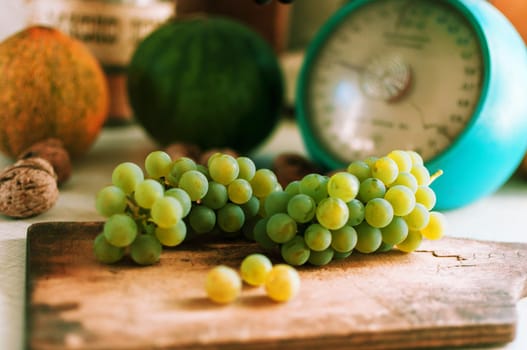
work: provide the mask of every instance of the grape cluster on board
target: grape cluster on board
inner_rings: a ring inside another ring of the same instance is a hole
[[[249,157],[235,157],[222,153],[214,153],[204,166],[185,156],[174,160],[164,151],[154,151],[145,158],[144,171],[139,165],[129,162],[119,164],[112,172],[112,184],[97,192],[96,208],[106,219],[103,230],[94,240],[94,252],[97,259],[105,263],[115,263],[127,253],[137,264],[146,265],[158,262],[163,246],[173,247],[182,243],[191,236],[214,233],[226,237],[244,236],[259,243],[264,249],[279,251],[284,261],[291,265],[325,265],[334,259],[347,257],[354,251],[369,253],[388,250],[393,247],[406,252],[415,251],[423,238],[438,239],[444,232],[445,218],[438,212],[434,212],[435,194],[429,186],[431,178],[419,154],[409,151],[394,151],[384,157],[352,162],[347,169],[329,176],[313,173],[290,183],[283,189],[278,182],[274,172],[268,169],[258,169]]]

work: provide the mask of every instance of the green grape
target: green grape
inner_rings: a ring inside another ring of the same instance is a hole
[[[216,214],[213,209],[202,205],[195,205],[191,210],[189,216],[189,223],[192,228],[195,232],[200,234],[205,233],[211,232],[215,226],[216,222]]]
[[[420,232],[412,230],[410,230],[405,240],[402,242],[396,245],[396,248],[400,250],[401,251],[408,253],[415,251],[420,245],[422,241],[422,236]]]
[[[316,251],[323,251],[330,247],[332,240],[332,236],[331,232],[320,224],[314,223],[307,227],[304,233],[304,238],[307,245],[311,250]]]
[[[435,193],[430,187],[421,185],[422,186],[418,186],[417,191],[416,189],[415,196],[416,202],[421,204],[425,206],[429,211],[432,210],[436,203],[436,197]]]
[[[145,168],[147,173],[150,177],[158,179],[163,177],[167,177],[170,172],[172,161],[170,155],[163,151],[154,151],[149,153],[145,159]]]
[[[249,181],[254,177],[256,171],[256,167],[254,163],[251,158],[241,156],[241,157],[236,158],[237,164],[238,162],[239,171],[238,178],[240,178]]]
[[[182,216],[180,217],[186,217],[189,213],[191,209],[192,203],[190,197],[187,192],[182,189],[178,188],[171,188],[167,190],[166,190],[164,194],[165,197],[170,197],[174,198],[178,200],[182,208]]]
[[[386,243],[383,241],[379,247],[375,252],[376,253],[380,253],[387,252],[393,249],[394,246]]]
[[[169,183],[173,186],[178,186],[181,176],[188,171],[193,170],[197,170],[197,166],[196,162],[192,159],[188,157],[180,157],[171,163],[170,170],[167,179]]]
[[[312,220],[315,216],[317,206],[315,200],[311,197],[307,195],[303,194],[297,194],[291,197],[287,204],[287,211],[288,215],[292,217],[296,222],[301,223],[306,223]]]
[[[209,174],[213,180],[224,185],[228,185],[238,177],[239,173],[239,166],[237,160],[233,157],[227,154],[221,154],[209,160]]]
[[[411,151],[407,151],[407,152],[410,157],[412,161],[412,166],[416,166],[417,165],[422,166],[424,163],[422,158],[420,154],[414,151],[410,150]]]
[[[250,285],[255,286],[260,286],[264,284],[267,277],[272,268],[272,263],[268,257],[262,254],[255,253],[249,255],[243,259],[240,268],[241,279]]]
[[[355,226],[359,224],[364,220],[365,210],[364,204],[359,200],[358,199],[354,199],[346,203],[349,213],[349,217],[347,223],[347,225],[351,226]]]
[[[371,169],[376,161],[380,158],[375,156],[370,156],[363,160],[368,166]]]
[[[412,159],[408,152],[400,150],[395,150],[390,152],[387,156],[388,157],[396,162],[397,166],[398,166],[399,172],[409,172],[412,167]]]
[[[380,246],[382,242],[382,234],[380,229],[371,226],[366,222],[364,222],[359,225],[355,227],[357,234],[357,243],[354,249],[362,253],[371,253],[376,251]]]
[[[272,251],[278,248],[279,246],[278,244],[270,239],[267,233],[267,226],[268,218],[262,218],[255,223],[253,234],[254,240],[261,246],[266,250]]]
[[[142,170],[137,164],[130,162],[125,162],[116,166],[113,171],[111,176],[112,180],[112,184],[120,188],[127,194],[131,194],[135,189],[138,183],[144,180],[144,175]]]
[[[310,250],[302,236],[296,235],[290,240],[283,244],[280,249],[281,255],[285,262],[289,264],[289,265],[298,266],[305,264],[308,260],[310,255]]]
[[[277,213],[287,213],[287,209],[288,203],[292,195],[284,191],[274,191],[268,195],[265,199],[264,204],[264,208],[266,216],[271,216]]]
[[[382,238],[383,242],[391,246],[396,245],[400,243],[406,239],[409,230],[406,222],[402,217],[395,216],[391,222],[385,227],[381,228]]]
[[[316,212],[316,217],[319,223],[323,226],[331,230],[336,230],[344,226],[347,222],[349,217],[349,213],[348,208],[345,202],[340,199],[336,198],[328,197],[320,202],[317,207]]]
[[[299,187],[300,193],[305,194],[313,198],[317,203],[324,199],[328,197],[328,191],[327,186],[329,179],[328,177],[314,173],[310,173],[312,174],[305,175],[300,181]]]
[[[428,224],[430,216],[429,212],[423,204],[417,203],[414,208],[408,215],[407,214],[404,218],[407,223],[410,230],[418,231],[424,228]]]
[[[254,217],[258,214],[259,210],[260,203],[257,197],[253,196],[247,201],[247,202],[240,205],[240,206],[244,212],[246,218],[250,218]]]
[[[267,234],[271,240],[277,243],[284,243],[290,241],[296,235],[297,229],[297,224],[293,218],[288,215],[284,213],[277,213],[270,216],[266,226]]]
[[[241,293],[242,287],[242,281],[237,271],[225,265],[218,265],[213,268],[207,273],[205,283],[205,290],[209,299],[216,303],[223,304],[231,303],[237,299]]]
[[[354,161],[348,165],[347,170],[348,173],[355,175],[357,179],[361,182],[368,178],[372,177],[371,173],[371,169],[370,167],[366,162],[362,161]]]
[[[335,251],[343,253],[350,251],[354,249],[356,245],[358,240],[358,236],[356,230],[352,227],[347,225],[339,229],[331,231],[331,246]]]
[[[374,198],[383,198],[386,191],[386,187],[382,181],[376,178],[368,178],[361,182],[359,190],[358,199],[365,203]]]
[[[207,160],[207,166],[209,169],[212,161],[212,160],[224,154],[225,153],[220,152],[216,152],[212,154],[211,154]]]
[[[96,259],[101,262],[107,264],[111,264],[119,261],[124,255],[125,249],[121,247],[117,247],[109,243],[106,239],[104,234],[100,232],[97,236],[94,241],[93,249],[94,253]]]
[[[207,167],[201,164],[197,164],[196,166],[196,170],[197,170],[203,174],[209,181],[212,181],[212,178],[211,178]]]
[[[433,211],[430,212],[430,216],[428,224],[420,231],[423,237],[432,240],[436,240],[441,238],[446,230],[447,223],[446,218],[442,213]]]
[[[330,178],[327,185],[327,189],[329,196],[341,199],[345,202],[349,202],[357,196],[359,190],[360,184],[358,178],[354,175],[350,173],[346,172],[338,172],[333,175]]]
[[[423,165],[417,165],[413,166],[410,172],[416,179],[419,186],[423,185],[424,186],[428,186],[430,183],[430,175],[428,169]]]
[[[137,184],[134,194],[134,198],[136,202],[139,206],[143,208],[150,209],[155,201],[159,198],[164,197],[164,188],[162,184],[155,180],[151,179],[145,179]]]
[[[131,244],[135,240],[138,233],[138,228],[136,222],[129,216],[125,214],[114,214],[105,221],[104,225],[103,232],[106,239],[111,245],[118,247],[125,247]]]
[[[353,252],[353,250],[350,251],[342,253],[338,252],[335,251],[333,257],[334,260],[341,260],[346,258],[350,256]]]
[[[218,225],[223,232],[233,233],[239,231],[242,227],[245,221],[245,216],[243,211],[240,206],[228,202],[225,206],[218,210],[217,215],[217,221]]]
[[[243,204],[247,202],[252,196],[252,188],[250,184],[247,180],[239,178],[234,180],[229,184],[227,188],[228,192],[228,196],[231,201],[236,204]]]
[[[175,198],[167,196],[158,198],[152,205],[150,214],[152,219],[159,227],[166,228],[170,227],[174,225],[183,218],[183,209],[179,201]]]
[[[143,234],[138,236],[132,244],[130,248],[130,255],[133,261],[140,265],[151,265],[159,261],[162,250],[162,245],[155,236]]]
[[[408,172],[399,172],[399,174],[395,181],[389,186],[393,187],[397,185],[401,185],[407,187],[413,192],[415,193],[418,187],[417,181],[415,177],[415,176]]]
[[[291,266],[284,264],[276,264],[268,274],[265,283],[265,290],[268,297],[277,302],[284,302],[288,301],[297,295],[300,289],[300,283],[301,285],[300,277],[296,269]]]
[[[372,176],[380,180],[387,186],[391,184],[397,178],[399,171],[397,163],[392,159],[388,157],[382,157],[375,161],[371,168]]]
[[[387,226],[392,220],[394,215],[394,211],[392,205],[386,200],[382,198],[376,198],[369,200],[365,207],[365,219],[368,224],[373,227],[380,228]]]
[[[256,197],[261,198],[268,196],[272,192],[274,191],[278,182],[276,175],[272,171],[268,169],[263,168],[256,170],[255,174],[250,182],[253,189],[253,193]]]
[[[192,201],[196,201],[202,199],[206,195],[208,191],[208,187],[209,183],[206,177],[202,173],[197,170],[189,170],[184,173],[181,177],[178,186],[187,192]]]
[[[256,216],[249,218],[248,219],[246,215],[246,219],[243,226],[242,227],[242,233],[244,237],[250,241],[255,241],[254,232],[255,227],[260,218]]]
[[[99,213],[105,217],[109,217],[114,214],[123,213],[127,206],[127,196],[121,188],[114,185],[110,185],[105,187],[98,192],[96,196],[95,206],[98,213]]]
[[[212,209],[216,210],[221,208],[227,204],[228,200],[228,193],[227,188],[225,185],[212,181],[208,185],[208,190],[205,196],[202,198],[201,203],[206,206]]]
[[[393,208],[393,214],[399,216],[403,216],[407,215],[414,209],[416,201],[416,197],[413,191],[407,187],[400,185],[396,185],[389,188],[386,192],[384,198],[386,200],[390,203]]]
[[[187,227],[184,221],[180,220],[174,225],[168,228],[156,227],[154,233],[155,236],[163,246],[172,247],[177,246],[185,240],[187,232]]]
[[[322,251],[311,251],[309,256],[308,263],[315,266],[323,266],[329,264],[332,260],[334,256],[335,252],[331,247],[328,247],[328,248]]]
[[[286,188],[283,190],[293,196],[300,193],[300,181],[298,180],[294,180],[287,184]]]

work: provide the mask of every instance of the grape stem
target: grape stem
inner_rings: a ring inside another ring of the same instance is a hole
[[[440,169],[438,170],[433,174],[430,177],[429,185],[433,183],[433,181],[434,181],[443,174],[443,170]]]

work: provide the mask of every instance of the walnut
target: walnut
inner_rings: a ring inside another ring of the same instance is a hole
[[[69,179],[72,169],[71,161],[68,153],[64,147],[61,140],[54,138],[50,138],[34,144],[21,153],[18,157],[18,159],[26,159],[34,157],[38,157],[46,159],[52,166],[57,176],[57,181],[59,186]]]
[[[0,214],[15,218],[25,218],[38,215],[50,209],[56,203],[59,193],[57,185],[56,175],[51,164],[45,159],[37,157],[31,157],[33,158],[23,159],[4,169],[0,174]]]
[[[170,155],[173,160],[175,160],[181,157],[187,157],[193,159],[194,161],[198,161],[201,154],[201,150],[200,150],[199,146],[193,144],[185,143],[174,143],[167,146],[164,150],[166,153]]]
[[[306,175],[312,173],[320,173],[321,170],[307,158],[299,154],[293,153],[282,153],[276,157],[273,163],[272,168],[276,175],[279,183],[280,183],[284,189],[290,182],[302,179]]]

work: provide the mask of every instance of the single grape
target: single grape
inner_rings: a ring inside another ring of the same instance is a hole
[[[383,198],[386,191],[386,187],[382,181],[376,178],[368,178],[361,182],[359,190],[358,199],[364,203],[366,203],[370,200],[374,198]]]
[[[241,293],[242,285],[242,281],[237,271],[230,267],[223,265],[218,265],[213,268],[207,273],[205,283],[205,290],[209,299],[217,303],[224,304],[230,303],[237,299]]]
[[[171,163],[170,169],[169,173],[167,177],[168,182],[173,186],[178,186],[181,176],[186,172],[192,170],[197,170],[197,166],[196,162],[192,159],[188,157],[180,157]]]
[[[177,246],[185,240],[187,232],[187,227],[184,221],[180,220],[173,226],[166,228],[156,227],[154,232],[155,236],[163,246],[172,247]]]
[[[328,182],[327,187],[328,194],[332,197],[341,199],[345,202],[349,202],[357,196],[359,190],[360,184],[358,178],[354,175],[350,173],[346,172],[337,172],[331,176]]]
[[[192,201],[196,201],[201,199],[207,194],[208,188],[209,183],[206,177],[202,173],[197,170],[189,170],[184,173],[181,177],[178,186],[187,192]]]
[[[202,198],[201,203],[206,206],[212,209],[216,210],[221,208],[227,204],[228,200],[228,193],[227,188],[225,185],[212,181],[208,185],[208,190],[205,196]]]
[[[268,218],[262,218],[256,222],[253,233],[254,239],[258,244],[266,250],[271,251],[277,249],[280,245],[270,239],[267,233],[267,226]]]
[[[388,157],[395,161],[398,167],[400,173],[401,172],[409,172],[412,167],[413,162],[411,157],[408,153],[408,152],[401,150],[393,150],[386,156]]]
[[[284,302],[289,300],[296,296],[300,289],[300,283],[301,285],[300,277],[296,269],[291,266],[284,264],[276,264],[268,274],[265,283],[266,294],[273,300],[279,302]]]
[[[261,198],[268,196],[272,192],[274,191],[278,182],[276,175],[272,171],[268,169],[263,168],[256,170],[255,174],[250,182],[253,189],[253,192],[256,197]]]
[[[374,156],[370,156],[363,160],[370,168],[372,168],[374,164],[379,158],[380,157]]]
[[[415,176],[408,172],[400,172],[398,176],[394,182],[389,186],[393,187],[399,185],[400,185],[404,186],[408,188],[414,193],[415,193],[418,187],[417,181],[415,177]]]
[[[426,207],[420,203],[416,203],[414,209],[407,215],[404,218],[407,223],[410,230],[418,231],[424,228],[428,224],[429,220],[430,214]]]
[[[379,247],[375,252],[376,253],[380,253],[387,252],[393,249],[394,246],[386,243],[383,241]]]
[[[195,232],[200,234],[207,233],[212,231],[216,224],[216,214],[213,209],[202,205],[195,205],[191,210],[189,216],[189,223],[192,228]]]
[[[127,206],[127,197],[125,193],[121,188],[114,185],[110,185],[105,187],[98,192],[96,196],[95,206],[98,213],[99,213],[105,217],[109,217],[114,214],[124,213]]]
[[[339,229],[331,231],[331,247],[336,251],[342,253],[350,251],[354,249],[356,245],[358,240],[358,236],[356,230],[352,227],[347,225]]]
[[[209,160],[209,174],[213,180],[224,185],[228,185],[238,177],[239,173],[239,166],[237,160],[233,156],[226,154],[221,154]]]
[[[347,222],[349,217],[349,213],[348,208],[345,202],[340,199],[336,198],[328,197],[320,202],[317,207],[316,212],[316,217],[319,223],[323,226],[331,230],[336,230],[344,226]]]
[[[255,241],[254,230],[257,223],[260,219],[261,218],[256,216],[249,218],[248,219],[246,215],[246,219],[243,226],[241,230],[244,237],[250,241]]]
[[[249,255],[243,259],[240,268],[241,279],[250,285],[255,286],[260,286],[264,284],[268,274],[272,268],[272,263],[268,257],[262,254],[255,253]]]
[[[287,211],[288,215],[292,217],[296,222],[301,223],[306,223],[312,220],[315,216],[317,206],[315,200],[311,197],[305,194],[296,194],[290,198],[287,204]]]
[[[151,265],[159,261],[162,249],[162,245],[155,236],[144,234],[138,236],[131,246],[130,249],[130,255],[133,261],[140,265]]]
[[[392,159],[388,157],[382,157],[376,160],[371,168],[372,176],[380,180],[387,186],[391,184],[397,178],[399,171],[397,163]]]
[[[166,196],[168,197],[159,197],[153,204],[151,208],[150,214],[153,221],[160,227],[167,228],[173,226],[182,219],[183,215],[183,210],[181,205],[179,201],[175,198]]]
[[[365,209],[364,205],[361,201],[357,199],[354,199],[346,203],[349,213],[349,217],[347,223],[347,225],[351,226],[355,226],[361,223],[364,219],[365,213]]]
[[[332,239],[332,233],[327,229],[320,224],[314,223],[307,227],[304,233],[304,238],[307,245],[311,250],[316,251],[322,251],[327,249],[331,245]]]
[[[432,210],[436,203],[436,197],[435,193],[430,187],[421,185],[417,189],[415,193],[415,198],[417,203],[420,203],[426,207],[428,211]]]
[[[402,217],[395,216],[391,222],[385,227],[381,228],[382,240],[387,244],[392,246],[400,243],[406,239],[409,230],[406,222]]]
[[[410,157],[412,161],[412,166],[420,165],[421,167],[424,163],[423,160],[420,154],[414,151],[410,150],[411,151],[406,151]]]
[[[112,180],[112,184],[120,188],[127,194],[131,194],[135,189],[138,183],[144,180],[144,175],[142,170],[137,164],[130,162],[125,162],[116,166],[113,171],[111,176]]]
[[[371,173],[371,169],[370,167],[366,162],[362,161],[353,161],[353,162],[349,164],[346,171],[356,176],[359,181],[361,182],[368,178],[372,177]]]
[[[97,236],[94,241],[93,249],[96,259],[101,262],[106,264],[110,264],[120,261],[124,254],[125,249],[121,247],[117,247],[109,243],[106,239],[104,234],[100,232]]]
[[[136,222],[129,216],[125,214],[114,214],[106,220],[105,224],[104,222],[103,232],[106,239],[111,245],[118,247],[125,247],[131,244],[135,240],[138,233],[138,228]]]
[[[271,216],[277,213],[287,213],[287,209],[289,200],[290,200],[291,196],[290,194],[284,191],[274,191],[268,195],[265,199],[264,204],[265,216]]]
[[[446,230],[447,222],[446,217],[442,213],[433,211],[430,212],[430,216],[428,224],[420,231],[423,237],[432,240],[436,240],[441,238]]]
[[[166,190],[164,194],[165,197],[170,197],[174,198],[178,200],[182,208],[182,217],[186,217],[189,213],[191,209],[192,203],[190,197],[187,192],[182,189],[178,188],[171,188],[167,190]]]
[[[288,215],[284,213],[277,213],[270,216],[267,222],[266,230],[268,235],[271,240],[277,243],[284,243],[289,241],[296,235],[297,229],[297,224],[293,218]]]
[[[428,169],[423,165],[414,165],[411,170],[410,172],[416,179],[419,186],[423,185],[424,186],[428,186],[430,183],[430,175]]]
[[[228,196],[231,201],[236,204],[243,204],[247,202],[252,196],[252,188],[250,184],[247,180],[239,178],[234,180],[229,184],[227,188],[228,192]]]
[[[382,234],[380,229],[371,226],[366,222],[364,222],[359,225],[355,227],[357,234],[358,241],[354,249],[362,253],[371,253],[376,251],[380,246],[382,242]]]
[[[164,197],[164,188],[162,184],[157,181],[153,179],[145,179],[137,184],[134,194],[134,198],[136,202],[139,206],[143,208],[150,209],[155,201],[159,198]]]
[[[338,252],[335,251],[333,255],[333,259],[336,260],[341,260],[346,258],[350,256],[353,252],[353,250],[350,251],[342,253]]]
[[[240,206],[228,202],[225,206],[218,210],[217,215],[217,221],[218,225],[223,232],[233,233],[239,231],[242,227],[245,221],[245,216],[243,211]]]
[[[237,164],[238,162],[239,171],[238,178],[240,178],[249,181],[254,177],[256,171],[256,167],[252,159],[242,156],[237,158],[236,157]]]
[[[167,177],[170,172],[172,161],[170,155],[163,151],[153,151],[153,152],[149,153],[145,159],[145,168],[148,175],[153,178],[158,179],[163,177]]]
[[[410,188],[400,185],[395,185],[387,190],[385,194],[384,199],[388,201],[392,205],[394,215],[401,216],[407,215],[414,209],[416,201],[416,197]]]
[[[293,196],[300,193],[300,181],[298,180],[294,180],[287,184],[286,188],[283,190]]]
[[[328,248],[322,251],[311,251],[309,256],[308,263],[315,266],[322,266],[326,265],[331,262],[334,256],[335,252],[331,247],[328,247]]]
[[[254,217],[258,214],[259,210],[260,203],[257,197],[253,196],[247,201],[247,202],[240,205],[240,206],[244,212],[246,218],[250,218]]]
[[[392,205],[386,200],[382,198],[376,198],[369,200],[365,207],[365,219],[368,224],[373,227],[380,228],[387,226],[392,220],[394,215],[394,211]]]
[[[397,249],[401,250],[401,251],[409,253],[415,251],[420,245],[422,241],[422,236],[420,232],[412,230],[410,230],[405,240],[402,242],[396,245]]]
[[[328,191],[327,186],[329,178],[320,174],[312,173],[306,175],[300,180],[299,187],[300,193],[306,194],[314,199],[317,203],[324,199],[328,197]]]
[[[310,250],[302,236],[298,235],[289,241],[281,245],[280,251],[281,255],[285,262],[289,264],[289,265],[298,266],[305,264],[308,260],[310,255]]]

